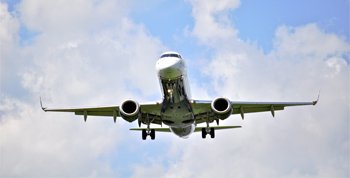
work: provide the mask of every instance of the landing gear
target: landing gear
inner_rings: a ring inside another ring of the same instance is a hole
[[[208,134],[212,137],[210,138],[215,138],[215,130],[214,128],[210,128],[209,126],[209,122],[207,119],[206,126],[207,124],[206,128],[203,128],[201,129],[202,133],[202,137],[203,139],[207,137],[205,136]],[[217,125],[219,123],[218,119],[217,121]],[[209,116],[208,117],[209,119]]]
[[[210,138],[215,138],[215,129],[213,128],[202,128],[202,137],[203,139],[207,137],[205,136],[208,134],[212,137]]]
[[[155,138],[155,129],[151,129],[150,127],[150,123],[154,120],[151,120],[151,119],[148,115],[147,113],[146,118],[147,127],[146,129],[142,129],[142,140],[146,140],[147,136],[149,135],[153,141]],[[142,121],[139,121],[139,127],[141,122]]]
[[[155,129],[148,129],[150,130],[146,129],[142,129],[142,140],[146,140],[147,136],[149,135],[153,141],[155,138]]]

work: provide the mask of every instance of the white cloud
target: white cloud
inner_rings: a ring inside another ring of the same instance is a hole
[[[229,10],[239,7],[240,1],[238,0],[227,0],[218,2],[209,0],[203,1],[194,0],[190,1],[193,7],[192,12],[193,17],[195,21],[194,27],[192,32],[194,36],[198,38],[201,42],[211,46],[215,46],[217,41],[220,40],[231,39],[237,35],[237,31],[233,28],[228,17]]]
[[[8,52],[9,48],[13,48],[18,40],[17,35],[19,28],[19,23],[12,15],[7,12],[7,8],[8,8],[6,4],[0,4],[0,10],[1,8],[0,15],[0,20],[1,18],[0,24],[2,28],[0,30],[1,50],[1,54],[4,55],[10,53]]]
[[[276,53],[284,56],[293,57],[292,60],[299,60],[297,55],[304,56],[308,56],[316,60],[331,56],[340,55],[344,54],[344,52],[349,50],[349,46],[344,39],[341,38],[334,34],[327,33],[318,28],[316,24],[309,24],[302,27],[295,28],[284,26],[279,27],[276,32],[276,38],[274,46]],[[283,59],[281,55],[279,57]]]
[[[50,33],[65,33],[65,35],[70,33],[89,32],[103,28],[107,26],[113,26],[116,21],[121,19],[127,13],[128,5],[125,1],[112,1],[108,0],[96,1],[91,1],[77,0],[68,2],[63,0],[51,2],[39,0],[22,1],[19,6],[20,17],[24,24],[29,28],[41,32]],[[80,30],[84,28],[84,31]]]
[[[108,126],[106,122],[90,122],[83,124],[77,120],[66,118],[54,116],[49,117],[44,113],[29,103],[25,103],[12,98],[7,98],[1,102],[1,112],[5,112],[1,117],[1,164],[0,169],[1,176],[26,176],[31,177],[44,176],[90,176],[96,173],[100,175],[112,175],[113,171],[108,171],[110,166],[103,161],[104,155],[116,148],[120,139],[113,137],[120,134],[117,129]]]
[[[276,30],[274,49],[266,55],[256,46],[239,39],[237,30],[229,20],[229,11],[239,6],[239,1],[224,1],[218,4],[207,1],[191,1],[195,22],[192,33],[200,42],[213,50],[214,54],[209,60],[205,74],[212,80],[206,88],[215,92],[208,95],[200,81],[193,80],[192,91],[196,98],[218,95],[240,100],[311,100],[316,98],[317,92],[321,88],[321,98],[318,106],[293,108],[277,113],[275,119],[268,113],[246,115],[246,120],[242,121],[238,115],[222,123],[233,125],[243,125],[242,129],[217,132],[216,139],[201,139],[199,134],[195,134],[185,141],[170,135],[157,134],[157,142],[141,142],[138,134],[127,133],[126,123],[121,121],[111,127],[112,120],[89,118],[87,123],[82,123],[82,118],[66,114],[41,112],[38,101],[39,95],[43,96],[45,106],[90,106],[116,104],[129,97],[145,100],[150,96],[159,93],[159,88],[154,69],[155,60],[164,47],[159,40],[149,36],[146,29],[126,17],[129,6],[121,2],[111,1],[61,1],[53,2],[28,0],[21,2],[17,9],[19,16],[11,15],[6,9],[6,5],[0,4],[1,9],[0,33],[0,44],[13,44],[9,52],[1,54],[1,67],[11,72],[9,76],[18,75],[18,84],[26,91],[24,99],[3,92],[0,105],[0,176],[45,176],[76,177],[125,176],[124,173],[136,177],[149,176],[182,177],[349,177],[349,63],[349,43],[335,35],[324,31],[314,24],[297,27],[282,26]],[[18,44],[19,23],[29,29],[40,32],[31,43],[23,46]],[[20,66],[3,63],[17,59]]]
[[[0,114],[0,176],[8,176],[33,177],[42,176],[77,177],[122,176],[114,168],[112,156],[118,153],[120,144],[125,144],[123,126],[125,122],[118,122],[116,126],[112,125],[112,120],[88,119],[88,123],[83,123],[82,118],[71,114],[45,113],[40,109],[39,96],[43,97],[45,106],[69,107],[78,106],[115,105],[129,97],[139,97],[135,99],[143,100],[159,91],[158,83],[154,69],[155,60],[164,48],[159,40],[149,36],[143,26],[134,23],[126,17],[128,5],[122,2],[112,1],[60,1],[54,2],[31,0],[20,2],[17,10],[18,16],[11,15],[7,10],[6,5],[1,2],[1,19],[0,24],[1,34],[0,44],[13,44],[11,51],[1,56],[1,68],[6,68],[6,72],[13,80],[13,75],[17,76],[16,85],[0,80],[8,89],[21,87],[27,93],[18,93],[24,97],[11,94],[6,90],[1,93]],[[21,46],[17,40],[24,36],[18,36],[19,20],[23,27],[39,32],[30,43]],[[7,65],[6,61],[19,60],[19,65]],[[133,90],[140,88],[137,96]],[[143,77],[154,74],[154,77]]]
[[[2,85],[5,83],[11,83],[11,79],[13,79],[13,75],[14,75],[13,71],[10,69],[14,68],[17,68],[21,61],[16,58],[16,55],[17,45],[19,41],[17,34],[19,31],[19,23],[18,19],[14,18],[7,10],[7,5],[5,4],[0,3],[0,60],[0,81],[1,79],[0,91],[2,91],[6,88]]]

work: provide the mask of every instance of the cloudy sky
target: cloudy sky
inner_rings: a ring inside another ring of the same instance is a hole
[[[174,1],[158,0],[143,1],[91,0],[59,0],[55,1],[37,0],[0,0],[0,152],[0,177],[350,177],[349,113],[350,67],[349,0],[305,1],[301,0],[291,1],[225,0],[221,1],[199,0]],[[129,97],[141,102],[161,100],[161,96],[154,66],[158,56],[166,50],[178,51],[186,60],[193,99],[212,99],[218,96],[228,97],[232,100],[263,101],[311,101],[317,98],[317,93],[322,91],[318,106],[288,108],[272,117],[270,113],[249,114],[243,122],[238,115],[232,116],[222,123],[228,125],[242,125],[242,129],[218,131],[215,139],[202,139],[200,134],[192,134],[189,139],[181,139],[171,134],[157,133],[155,141],[142,141],[140,132],[130,132],[128,128],[137,127],[137,123],[127,123],[120,118],[114,125],[112,118],[90,117],[85,124],[82,118],[69,113],[45,113],[40,109],[39,96],[43,98],[45,107],[79,107],[117,105]]]

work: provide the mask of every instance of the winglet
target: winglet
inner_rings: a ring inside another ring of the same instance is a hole
[[[313,101],[313,105],[316,105],[318,103],[320,96],[320,90],[318,94],[317,100]]]
[[[41,109],[46,112],[46,108],[44,106],[43,108],[42,101],[41,97],[40,96],[40,101]]]

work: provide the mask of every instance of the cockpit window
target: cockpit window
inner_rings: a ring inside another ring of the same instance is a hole
[[[164,54],[159,58],[170,57],[176,57],[181,59],[181,56],[179,54],[171,53],[167,53],[169,54]]]

